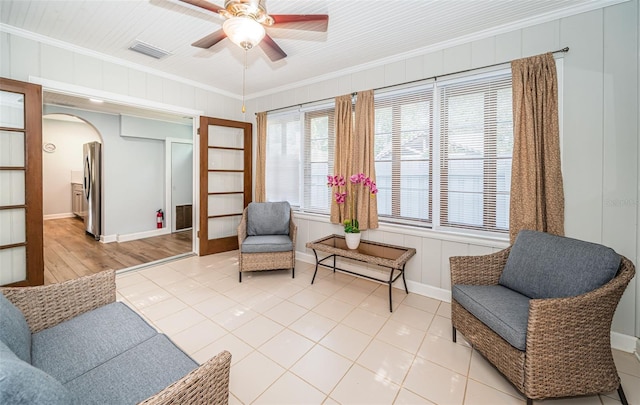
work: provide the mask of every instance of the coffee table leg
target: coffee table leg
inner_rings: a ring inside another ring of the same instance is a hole
[[[405,277],[405,265],[403,265],[402,270],[402,276],[405,289],[405,291],[407,294],[409,293],[408,290]]]
[[[316,261],[316,264],[314,274],[312,279],[311,284],[313,284],[317,273],[319,263],[317,253],[315,249],[312,249],[314,253]]]
[[[333,271],[335,274],[336,268],[336,256],[334,253],[333,258]]]
[[[394,273],[394,269],[392,267],[390,270],[390,277],[388,282],[389,290],[389,304],[390,312],[393,312],[392,307],[392,282]]]

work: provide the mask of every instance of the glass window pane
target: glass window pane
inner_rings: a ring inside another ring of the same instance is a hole
[[[301,172],[301,131],[300,114],[296,112],[268,117],[265,174],[266,201],[287,201],[293,206],[300,206],[300,194],[299,189],[301,182],[300,178]]]
[[[208,190],[210,193],[223,192],[242,192],[244,189],[243,182],[244,184],[244,174],[237,172],[210,172],[208,175]]]
[[[496,195],[496,228],[504,230],[509,230],[509,217],[510,201],[510,197],[507,193],[507,195]]]
[[[0,91],[0,127],[23,129],[25,128],[24,119],[24,94],[16,93],[5,91]]]
[[[236,236],[237,234],[237,228],[239,224],[242,217],[241,215],[237,216],[214,218],[208,218],[208,239],[216,239],[220,238]]]
[[[25,208],[17,208],[15,209],[10,209],[0,210],[0,246],[4,246],[26,242],[26,223]]]
[[[244,128],[224,127],[225,126],[208,125],[208,146],[228,147],[239,148],[244,148]]]
[[[379,215],[392,215],[392,162],[378,162],[375,163],[376,175],[376,183],[379,191],[377,195],[377,206]]]
[[[321,163],[311,163],[310,168],[309,201],[308,208],[323,210],[329,210],[330,207],[331,189],[327,186],[328,166],[327,162]]]
[[[0,170],[0,206],[25,205],[25,172],[22,170]]]
[[[244,170],[244,151],[240,150],[214,149],[208,149],[208,170]]]
[[[0,249],[0,285],[4,285],[24,280],[26,280],[26,248],[23,246],[6,249]]]
[[[402,174],[401,179],[400,206],[401,216],[411,218],[426,220],[430,218],[429,195],[430,190],[429,181],[429,161],[411,161],[409,162],[402,162],[401,167]]]
[[[458,224],[476,226],[483,226],[483,198],[482,194],[473,193],[449,192],[448,195],[448,222],[454,224]]]
[[[24,133],[20,132],[0,131],[0,166],[9,167],[24,167],[25,163],[25,152]]]
[[[214,216],[234,214],[241,213],[244,208],[244,194],[223,194],[219,195],[208,195],[208,216]]]
[[[483,160],[463,160],[461,161],[449,161],[448,176],[448,190],[452,191],[473,192],[483,192],[483,186],[484,177],[483,172]]]

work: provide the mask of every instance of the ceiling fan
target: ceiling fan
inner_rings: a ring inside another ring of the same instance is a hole
[[[296,14],[268,15],[266,8],[266,0],[225,0],[224,8],[205,0],[179,0],[218,14],[225,18],[222,28],[193,43],[192,46],[208,49],[227,37],[234,43],[246,50],[250,49],[257,45],[261,48],[272,61],[277,61],[288,56],[265,31],[265,27],[272,27],[294,29],[311,31],[326,32],[328,24],[328,14]]]

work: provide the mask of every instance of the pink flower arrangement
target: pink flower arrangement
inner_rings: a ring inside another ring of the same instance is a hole
[[[347,194],[346,188],[347,184],[343,175],[328,175],[327,178],[329,187],[337,189],[334,194],[335,199],[338,204],[342,204],[346,202]],[[357,193],[354,191],[356,186],[361,185],[365,188],[368,188],[370,193],[372,196],[378,193],[376,183],[363,173],[358,173],[349,177],[349,180],[352,184],[353,193],[357,198]],[[357,219],[357,214],[356,210],[358,202],[352,203],[350,207],[351,209],[352,219],[348,219],[344,221],[345,233],[359,233],[359,225]]]

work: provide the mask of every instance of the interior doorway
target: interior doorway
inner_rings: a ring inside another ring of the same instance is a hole
[[[172,187],[165,188],[165,182],[173,176],[179,176],[178,186],[180,195],[192,194],[181,199],[184,205],[193,200],[193,150],[188,153],[189,158],[174,161],[181,166],[174,169],[172,160],[159,159],[167,145],[178,144],[193,147],[193,118],[106,102],[93,108],[85,98],[44,92],[44,122],[49,111],[73,110],[83,117],[75,126],[85,125],[93,130],[103,146],[103,205],[105,209],[101,219],[103,231],[98,242],[84,232],[82,216],[74,214],[72,184],[76,170],[64,169],[62,177],[67,186],[57,188],[64,202],[58,208],[45,213],[44,239],[45,283],[58,282],[108,269],[120,270],[139,266],[194,252],[193,227],[175,229],[175,214],[156,227],[156,209],[174,213],[173,207],[165,202],[168,197],[172,202]],[[179,141],[159,139],[154,125],[161,127],[174,127],[179,124],[185,128]],[[48,132],[43,129],[44,145],[50,142],[60,158],[66,147],[60,139],[47,142]],[[123,128],[122,116],[128,117],[129,130],[142,131],[142,135],[133,134]],[[82,134],[76,133],[75,143],[90,142]],[[143,224],[136,225],[131,217],[142,217]],[[74,137],[74,131],[66,131],[66,137]],[[176,155],[185,154],[183,150],[177,150]],[[46,194],[44,205],[49,204]]]

